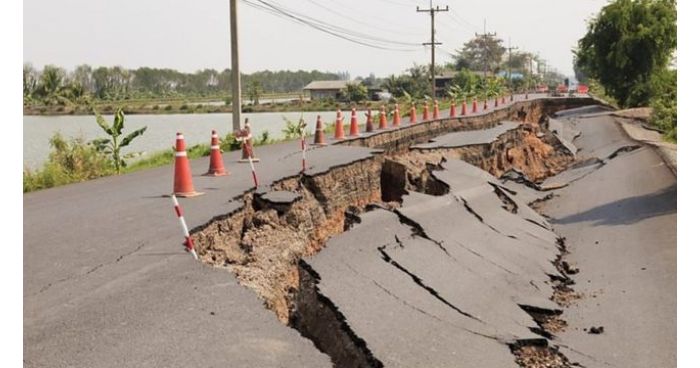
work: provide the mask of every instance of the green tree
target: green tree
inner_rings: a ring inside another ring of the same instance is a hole
[[[247,92],[249,100],[255,105],[259,105],[259,100],[263,92],[262,86],[260,82],[261,81],[255,80],[253,81],[252,81],[249,87]]]
[[[61,68],[51,65],[46,65],[43,70],[40,77],[36,93],[47,105],[62,104],[66,104],[70,103],[61,94],[61,90],[64,86],[66,75],[65,71]]]
[[[481,77],[478,75],[472,72],[467,69],[462,69],[456,74],[451,83],[451,85],[457,86],[465,91],[474,90],[479,83]]]
[[[366,86],[361,83],[348,83],[342,91],[343,97],[348,100],[353,102],[358,103],[367,99],[368,97],[368,90]]]
[[[484,35],[479,35],[463,45],[462,49],[454,56],[456,70],[467,69],[474,71],[481,71],[485,70],[493,73],[497,73],[506,49],[502,45],[503,40],[498,38],[495,35],[488,34]]]
[[[408,73],[398,76],[392,75],[387,78],[381,83],[381,87],[389,91],[392,95],[400,97],[404,95],[405,92],[414,97],[423,96],[430,94],[431,87],[427,65],[415,65],[407,70]]]
[[[111,137],[107,138],[94,139],[92,142],[98,151],[110,155],[114,169],[118,174],[127,164],[121,154],[121,148],[128,146],[132,140],[144,133],[147,127],[143,127],[126,135],[125,137],[121,138],[124,126],[124,113],[120,107],[115,114],[112,126],[109,126],[101,115],[94,109],[93,110],[96,117],[96,123]]]
[[[648,104],[654,93],[650,81],[653,75],[665,69],[677,44],[676,21],[676,0],[616,0],[603,8],[596,18],[589,23],[587,34],[579,41],[578,48],[575,52],[577,67],[585,74],[600,81],[607,93],[617,100],[621,106],[639,106]]]
[[[35,94],[38,84],[38,73],[30,63],[24,63],[23,68],[23,93],[25,104],[31,101],[34,94]]]

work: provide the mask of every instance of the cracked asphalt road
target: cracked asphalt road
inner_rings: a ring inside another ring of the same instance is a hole
[[[160,197],[171,190],[171,166],[24,195],[24,357],[26,367],[124,367],[125,366],[331,367],[330,360],[297,332],[280,324],[253,293],[239,285],[229,273],[195,262],[180,249],[181,238],[169,199]],[[479,367],[516,367],[506,344],[520,339],[543,339],[531,330],[538,326],[517,304],[559,308],[549,300],[548,273],[558,272],[549,262],[556,257],[556,236],[548,228],[551,224],[523,205],[542,193],[512,183],[499,184],[518,191],[512,198],[518,204],[517,216],[501,208],[494,180],[482,174],[466,180],[455,172],[468,172],[461,162],[449,162],[440,179],[462,188],[440,198],[413,193],[406,197],[401,216],[417,219],[425,236],[418,235],[397,214],[379,209],[364,215],[363,222],[355,227],[374,226],[352,255],[336,254],[334,268],[322,278],[321,291],[338,293],[332,298],[367,345],[388,366],[463,366],[469,363]],[[553,228],[568,238],[572,253],[569,257],[582,270],[575,277],[577,289],[591,281],[582,291],[591,293],[605,290],[563,312],[571,327],[554,341],[570,347],[565,354],[589,366],[634,366],[628,362],[657,362],[656,367],[675,362],[675,179],[649,148],[625,152],[555,193],[544,209],[554,220]],[[251,187],[247,163],[228,167],[235,174],[224,181],[206,177],[195,177],[196,188],[208,193],[197,200],[182,200],[188,223],[192,228],[208,221],[213,213],[230,213],[238,204],[227,200]],[[571,121],[582,134],[573,141],[583,158],[615,153],[615,146],[626,141],[608,127],[604,117],[587,117]],[[298,142],[262,147],[255,151],[263,159],[261,180],[267,182],[298,172]],[[310,151],[308,160],[320,171],[371,155],[372,150],[339,146]],[[319,268],[334,252],[349,252],[349,247],[330,247],[308,262]],[[605,325],[605,333],[595,336],[582,331],[587,325]],[[207,159],[193,160],[193,173],[206,172]],[[607,248],[590,246],[594,239]],[[227,164],[235,159],[232,154],[225,154]],[[338,243],[353,230],[332,240]],[[387,229],[399,229],[388,237]]]
[[[563,317],[570,325],[559,337],[563,343],[576,349],[565,354],[589,367],[676,367],[676,213],[677,205],[676,178],[652,147],[643,146],[633,151],[622,153],[556,193],[557,197],[545,202],[541,210],[550,217],[556,231],[566,238],[569,250],[568,261],[580,269],[579,273],[571,276],[576,282],[575,291],[585,294],[583,298],[564,311]],[[604,158],[613,148],[637,143],[628,138],[609,115],[575,117],[571,122],[583,135],[573,142],[581,148],[580,152],[591,157]],[[604,326],[603,334],[590,334],[587,330],[594,326]]]

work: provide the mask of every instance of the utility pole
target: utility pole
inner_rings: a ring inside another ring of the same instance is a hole
[[[528,53],[529,69],[529,76],[527,86],[527,90],[528,92],[529,91],[531,87],[530,84],[533,78],[532,65],[532,54],[530,53]],[[527,92],[526,91],[526,96],[527,94]]]
[[[230,4],[230,25],[231,47],[231,63],[232,85],[232,117],[233,131],[235,132],[241,129],[241,94],[240,71],[239,65],[238,42],[237,0],[229,0]]]
[[[486,30],[486,19],[484,19],[484,32],[483,34],[479,34],[475,32],[475,36],[478,40],[479,37],[483,37],[484,53],[483,58],[484,56],[484,78],[486,78],[488,72],[489,66],[489,55],[490,53],[487,47],[486,40],[487,42],[488,37],[496,37],[497,33],[487,33]]]
[[[416,8],[417,12],[429,12],[431,20],[431,41],[428,43],[423,43],[423,45],[431,45],[431,69],[430,67],[432,86],[432,98],[435,99],[436,97],[435,64],[435,45],[440,45],[443,43],[435,42],[435,12],[444,12],[449,11],[449,5],[444,8],[439,8],[441,6],[433,7],[432,0],[430,0],[430,9],[420,9],[419,5]]]
[[[511,45],[510,36],[508,44],[510,46],[507,48],[508,52],[508,78],[509,86],[512,86],[512,65],[511,67],[512,59],[512,50],[516,50],[519,48],[517,47],[512,47]]]
[[[543,72],[542,76],[543,82],[546,86],[547,84],[546,80],[547,72],[547,64],[546,60],[542,60],[543,66]]]

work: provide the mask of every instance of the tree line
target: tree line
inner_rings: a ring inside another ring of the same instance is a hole
[[[477,87],[482,90],[486,90],[489,83],[499,83],[513,91],[517,91],[540,84],[551,86],[563,83],[566,77],[554,70],[547,70],[545,65],[546,61],[533,53],[525,51],[509,52],[507,48],[503,46],[504,40],[492,34],[476,35],[452,55],[452,61],[443,65],[436,65],[436,76],[448,73],[454,74],[454,78],[450,82],[443,94],[449,94],[450,89],[465,90],[470,90]],[[414,65],[404,73],[397,75],[393,74],[381,81],[380,85],[395,96],[403,96],[407,94],[415,98],[421,98],[431,94],[431,83],[428,65]]]
[[[79,65],[71,71],[52,65],[45,65],[42,70],[38,70],[29,63],[25,63],[23,69],[23,93],[25,105],[38,104],[53,105],[86,104],[93,100],[113,101],[118,100],[197,96],[215,96],[230,95],[232,78],[230,68],[219,71],[212,69],[205,69],[190,73],[181,72],[174,69],[141,67],[137,69],[128,69],[120,66],[104,67],[93,67],[89,65]],[[297,92],[313,80],[336,80],[347,77],[347,73],[322,72],[317,70],[309,71],[270,71],[266,70],[249,74],[241,73],[241,84],[244,92],[253,89],[258,93],[278,93]]]

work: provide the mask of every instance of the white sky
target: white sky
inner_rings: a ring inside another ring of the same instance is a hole
[[[205,68],[223,69],[230,66],[228,0],[24,0],[23,38],[23,59],[39,68],[46,64],[54,64],[70,69],[79,64],[136,67],[166,67],[189,72]],[[434,5],[449,6],[450,12],[436,14],[437,39],[444,43],[436,57],[439,64],[451,60],[449,55],[477,32],[482,32],[485,18],[488,32],[497,32],[498,36],[523,50],[538,52],[555,68],[568,75],[573,74],[571,50],[586,31],[586,21],[606,4],[608,0],[504,0],[478,1],[435,0]],[[349,71],[352,77],[365,76],[372,72],[381,77],[403,71],[415,63],[429,63],[430,49],[421,46],[414,52],[384,51],[357,45],[251,7],[239,1],[239,21],[242,71],[248,73],[260,70],[300,69],[330,71]],[[416,12],[416,5],[427,8],[429,0],[270,0],[285,7],[339,26],[374,36],[403,42],[420,43],[429,41],[429,14]]]

